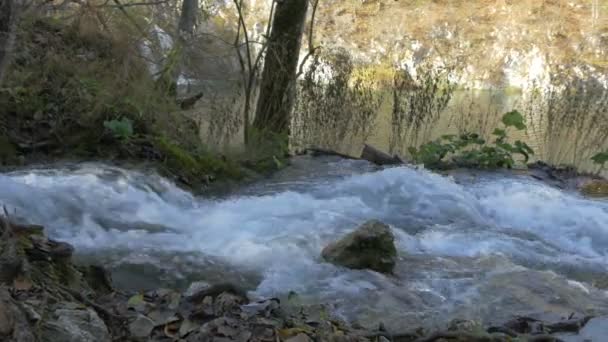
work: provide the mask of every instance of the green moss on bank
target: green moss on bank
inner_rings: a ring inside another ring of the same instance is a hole
[[[176,174],[183,181],[187,183],[202,183],[210,181],[209,177],[216,177],[222,179],[241,179],[244,175],[241,167],[237,163],[226,158],[218,157],[212,153],[200,151],[196,153],[189,151],[175,143],[168,140],[167,138],[162,137],[155,139],[154,144],[162,156],[162,164],[168,172]]]
[[[201,144],[197,125],[181,112],[174,96],[164,91],[150,74],[137,48],[139,36],[127,30],[112,34],[84,19],[71,22],[63,22],[48,18],[24,18],[18,31],[18,45],[6,79],[0,90],[0,165],[6,166],[66,159],[73,160],[103,160],[129,163],[150,162],[166,175],[171,175],[184,184],[196,188],[214,179],[240,179],[244,176],[241,166],[235,162],[206,150]],[[107,122],[129,121],[128,134],[118,135]]]

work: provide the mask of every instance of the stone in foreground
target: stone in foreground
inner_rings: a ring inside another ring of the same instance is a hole
[[[389,227],[385,224],[376,220],[370,220],[362,225],[355,231],[347,235],[342,239],[325,247],[322,252],[322,256],[325,260],[334,264],[353,269],[368,269],[387,274],[392,274],[396,263],[397,253],[394,241],[394,237]]]

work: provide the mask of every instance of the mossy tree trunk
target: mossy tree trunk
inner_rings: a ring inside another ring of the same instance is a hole
[[[301,43],[309,0],[284,0],[277,3],[275,12],[273,17],[272,28],[265,57],[258,102],[253,126],[257,131],[281,134],[289,133],[290,117],[295,97],[295,81]]]
[[[199,7],[198,0],[184,0],[182,5],[180,17],[179,22],[179,33],[181,37],[184,33],[187,34],[192,35],[197,22],[197,15]]]
[[[15,37],[16,9],[15,0],[0,0],[0,84],[1,84],[9,62],[13,47]]]

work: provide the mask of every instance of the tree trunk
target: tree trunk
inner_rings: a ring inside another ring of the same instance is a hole
[[[272,29],[268,43],[262,76],[261,85],[254,123],[254,127],[259,131],[283,134],[289,132],[290,116],[294,102],[295,92],[295,81],[302,36],[305,23],[307,9],[309,0],[285,0],[278,2],[273,18]]]
[[[193,36],[197,22],[199,6],[199,0],[183,0],[177,29],[176,42],[169,55],[166,59],[163,71],[157,81],[157,85],[170,96],[174,97],[178,97],[178,84],[179,78],[183,71],[185,62],[184,56],[187,45],[188,39]]]
[[[0,84],[1,84],[8,65],[9,64],[15,38],[15,24],[16,8],[14,0],[0,0]]]
[[[192,35],[197,22],[197,17],[199,5],[197,0],[183,0],[180,18],[178,26],[180,37],[185,33],[186,34]]]

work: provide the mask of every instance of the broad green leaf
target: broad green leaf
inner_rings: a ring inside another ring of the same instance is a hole
[[[608,162],[608,151],[604,151],[606,152],[601,152],[596,154],[591,158],[594,163],[597,164],[602,165]]]
[[[500,137],[505,137],[506,135],[506,131],[503,129],[495,128],[494,132],[493,130],[493,135]]]
[[[514,127],[518,129],[518,130],[522,130],[526,128],[526,126],[524,122],[524,118],[521,113],[520,113],[516,110],[514,110],[503,115],[502,120],[503,124],[507,127]]]

